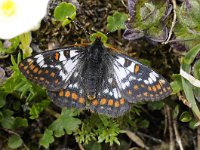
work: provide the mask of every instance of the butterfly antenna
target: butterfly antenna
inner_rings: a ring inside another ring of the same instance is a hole
[[[81,24],[77,19],[73,20],[69,17],[67,18],[74,23],[77,27],[82,29],[84,31],[86,38],[87,42],[89,43],[90,40],[89,39],[90,32],[87,31],[83,25],[81,25]]]

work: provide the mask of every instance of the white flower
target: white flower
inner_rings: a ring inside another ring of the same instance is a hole
[[[42,19],[45,15],[47,11],[48,0],[0,0],[0,39],[10,39],[23,33],[27,32],[31,30],[38,25],[38,24]]]

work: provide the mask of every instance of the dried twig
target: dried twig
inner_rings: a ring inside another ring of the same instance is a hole
[[[163,44],[167,44],[169,41],[171,37],[173,30],[173,29],[175,25],[177,16],[176,13],[176,0],[172,0],[173,8],[173,19],[169,33],[167,40],[164,42],[163,43]]]
[[[173,132],[173,128],[171,114],[169,106],[166,105],[166,110],[168,121],[169,129],[170,141],[170,145],[169,149],[172,150],[176,149],[175,148],[175,143],[173,138],[174,136]]]
[[[173,126],[176,138],[176,140],[179,146],[180,150],[184,150],[183,147],[181,139],[177,128],[177,122],[174,118],[172,121],[173,121]]]

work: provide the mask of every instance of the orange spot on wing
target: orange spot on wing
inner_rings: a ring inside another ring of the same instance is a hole
[[[77,100],[78,99],[78,95],[76,93],[72,93],[72,99]]]
[[[160,85],[162,85],[166,83],[166,81],[162,79],[159,80]]]
[[[26,74],[29,74],[31,72],[28,70],[27,69]]]
[[[115,103],[115,107],[119,107],[119,102],[117,100]]]
[[[146,86],[144,84],[140,84],[142,85],[140,86],[144,88]]]
[[[42,70],[40,70],[39,69],[38,74],[41,74],[42,72]]]
[[[157,90],[155,86],[152,86],[153,91],[156,92]]]
[[[131,90],[128,90],[128,95],[131,95],[132,94]]]
[[[65,97],[69,97],[70,95],[70,91],[66,91],[65,93]]]
[[[49,84],[49,81],[47,80],[44,82],[47,84]]]
[[[150,93],[150,97],[153,97],[155,95],[151,94]]]
[[[44,77],[40,77],[40,80],[43,81],[46,79]]]
[[[33,63],[33,59],[30,58],[28,59],[27,60],[29,66]]]
[[[107,101],[106,98],[102,98],[100,102],[101,105],[105,105]]]
[[[47,74],[50,72],[47,70],[45,70],[44,73]]]
[[[64,96],[64,91],[62,89],[60,92],[59,90],[59,95],[60,97]]]
[[[125,102],[125,99],[123,98],[120,99],[120,103],[122,106]]]
[[[51,72],[50,76],[53,77],[55,77],[55,73],[53,72]]]
[[[148,95],[148,93],[146,92],[142,94],[147,97]]]
[[[114,102],[113,99],[109,99],[108,104],[110,106],[112,106]]]
[[[33,71],[34,73],[39,72],[37,71],[39,70],[37,66],[36,69],[35,67]]]
[[[59,79],[55,80],[55,84],[58,84],[59,80],[57,80]]]
[[[133,89],[134,87],[134,90],[138,90],[139,89],[138,85],[134,85]]]
[[[24,66],[24,68],[22,69],[27,70],[28,66]]]
[[[19,64],[20,67],[24,67],[24,64],[22,63]]]
[[[152,91],[152,89],[149,85],[148,87],[148,91]]]
[[[57,51],[57,53],[55,53],[55,58],[58,62],[60,55]]]
[[[159,91],[161,89],[161,85],[158,83],[156,86]]]
[[[30,66],[31,71],[32,70],[36,67],[32,64]]]
[[[92,104],[93,106],[97,106],[98,105],[98,101],[96,99],[92,101]]]
[[[167,87],[167,90],[171,91],[171,87]]]
[[[140,69],[139,67],[140,66],[136,64],[134,69],[134,73],[138,73]]]
[[[79,98],[79,103],[83,104],[84,102],[85,104],[85,99],[82,97]]]

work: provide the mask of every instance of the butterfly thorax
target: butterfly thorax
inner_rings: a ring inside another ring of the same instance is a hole
[[[102,43],[98,38],[91,46],[88,50],[88,51],[85,63],[84,62],[83,73],[83,80],[85,87],[85,93],[86,93],[89,100],[92,100],[96,98],[96,95],[98,91],[104,75],[105,70],[105,66],[103,62],[104,55],[105,51],[105,49]]]

